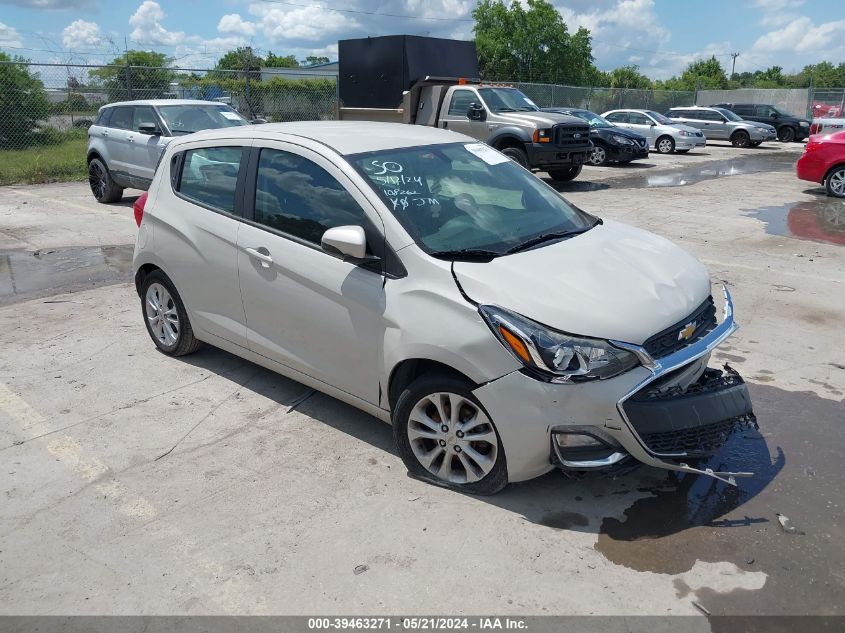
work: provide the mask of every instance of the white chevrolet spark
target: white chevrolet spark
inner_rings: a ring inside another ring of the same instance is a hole
[[[392,423],[398,452],[413,476],[470,493],[488,494],[556,468],[572,471],[625,468],[638,463],[726,480],[749,472],[715,472],[702,464],[737,428],[756,424],[745,383],[734,371],[707,368],[710,352],[736,329],[729,292],[721,292],[722,318],[717,320],[708,272],[697,260],[662,237],[581,211],[529,172],[486,145],[454,132],[420,126],[359,122],[304,122],[211,130],[175,139],[168,145],[145,200],[135,206],[139,229],[134,257],[135,280],[147,329],[158,349],[172,357],[194,352],[204,341],[319,390]]]

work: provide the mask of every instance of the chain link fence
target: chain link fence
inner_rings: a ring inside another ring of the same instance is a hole
[[[845,89],[841,88],[829,89],[817,89],[809,88],[809,110],[808,114],[813,117],[845,117]]]
[[[649,109],[661,112],[675,106],[689,106],[695,102],[695,91],[666,91],[635,89],[588,87],[579,87],[551,84],[525,83],[520,82],[512,84],[521,90],[541,107],[550,107],[557,106],[586,109],[600,114],[609,110],[623,108]]]

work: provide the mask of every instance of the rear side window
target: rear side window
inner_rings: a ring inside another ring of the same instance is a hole
[[[369,222],[364,211],[340,183],[320,166],[301,156],[276,149],[261,149],[258,165],[254,213],[255,222],[309,242],[319,245],[323,234],[329,228],[347,225],[368,226]]]
[[[99,113],[95,121],[94,125],[103,126],[108,126],[114,108],[103,108]]]
[[[741,116],[746,116],[754,114],[754,106],[750,105],[736,105],[732,110],[737,114]]]
[[[132,130],[134,107],[130,106],[121,106],[113,109],[114,111],[110,119],[109,127],[130,130]]]
[[[184,152],[177,191],[185,198],[209,208],[230,213],[235,213],[235,199],[238,179],[243,151],[243,147],[210,147],[190,150]]]

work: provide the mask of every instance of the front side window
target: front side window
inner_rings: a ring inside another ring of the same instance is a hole
[[[228,106],[222,104],[218,105],[192,105],[167,105],[158,107],[159,112],[173,135],[178,136],[187,134],[206,129],[213,129],[247,125],[248,121]]]
[[[230,213],[235,213],[235,195],[243,151],[243,147],[209,147],[189,150],[184,153],[178,187],[178,191],[183,197],[209,208]]]
[[[148,106],[136,106],[134,109],[132,129],[138,131],[142,125],[153,125],[157,126],[156,118],[152,107]]]
[[[500,256],[513,252],[525,244],[553,233],[561,236],[586,231],[595,224],[596,219],[570,205],[555,190],[484,143],[457,143],[381,151],[347,157],[381,197],[389,209],[421,248],[432,255],[446,257]]]
[[[255,222],[317,245],[328,228],[351,225],[367,227],[368,221],[363,210],[344,187],[324,169],[315,163],[299,155],[275,149],[262,149],[259,158],[255,194],[254,217]]]
[[[606,119],[611,122],[616,123],[626,123],[628,120],[628,114],[624,112],[615,112],[607,115]]]
[[[629,123],[639,125],[651,125],[651,120],[647,117],[640,113],[633,113],[629,113]]]
[[[448,112],[448,115],[453,116],[466,116],[471,103],[480,102],[473,90],[457,90],[453,93]]]
[[[673,121],[667,117],[657,112],[653,111],[647,111],[646,114],[654,121],[658,124],[663,125],[672,125]]]
[[[743,121],[742,117],[729,110],[721,108],[716,108],[713,112],[716,116],[715,120],[721,121],[725,119],[729,121]]]

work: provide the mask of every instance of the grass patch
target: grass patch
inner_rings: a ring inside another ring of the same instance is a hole
[[[0,149],[0,185],[19,184],[33,184],[64,181],[83,180],[87,178],[86,154],[87,144],[87,131],[83,129],[75,129],[64,132],[50,130],[41,134],[26,149]]]

